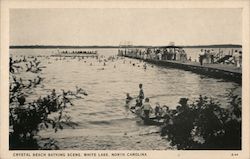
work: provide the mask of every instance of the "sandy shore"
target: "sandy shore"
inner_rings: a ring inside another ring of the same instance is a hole
[[[162,138],[157,132],[156,134],[142,135],[134,135],[112,136],[111,135],[97,136],[93,135],[89,136],[85,136],[71,137],[54,139],[56,140],[56,144],[59,148],[61,150],[162,150],[177,149],[174,147],[170,146],[170,144],[166,139],[162,139]],[[46,141],[45,139],[43,142]]]

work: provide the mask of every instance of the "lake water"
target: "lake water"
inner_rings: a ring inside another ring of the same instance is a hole
[[[76,85],[86,90],[90,94],[83,99],[73,100],[74,106],[67,108],[66,112],[71,116],[73,121],[79,124],[75,129],[66,128],[55,133],[50,129],[41,131],[40,134],[43,137],[49,137],[54,138],[61,149],[79,149],[83,150],[96,149],[142,150],[161,149],[172,149],[168,142],[160,137],[159,133],[159,127],[151,126],[144,126],[137,117],[128,111],[125,107],[125,101],[126,93],[130,93],[133,96],[137,96],[139,91],[138,85],[142,82],[145,96],[150,98],[151,104],[154,106],[157,101],[162,105],[165,104],[171,108],[175,108],[178,104],[179,98],[184,97],[190,98],[189,102],[193,101],[201,95],[212,97],[220,101],[226,108],[227,102],[227,94],[230,89],[237,88],[240,96],[241,86],[236,83],[224,81],[220,79],[215,79],[181,70],[148,65],[147,70],[142,69],[143,63],[137,60],[129,59],[120,59],[106,62],[106,66],[92,58],[86,58],[81,60],[68,58],[61,60],[55,57],[48,59],[44,57],[37,57],[42,61],[42,65],[47,66],[43,70],[40,76],[45,78],[42,85],[32,90],[29,100],[37,99],[39,97],[50,93],[52,89],[56,89],[59,93],[61,89],[68,90],[75,90]],[[58,51],[55,49],[11,49],[10,54],[14,57],[24,55],[29,56],[50,55]],[[97,49],[99,54],[107,57],[113,55],[117,54],[117,49]],[[19,75],[25,81],[34,75],[25,73]],[[189,50],[196,56],[195,52],[200,49],[195,50]]]

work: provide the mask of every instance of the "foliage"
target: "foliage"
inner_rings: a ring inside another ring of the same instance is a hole
[[[230,104],[227,108],[222,108],[221,104],[217,102],[210,98],[201,96],[193,103],[189,105],[187,103],[183,103],[170,113],[170,117],[165,120],[165,124],[162,128],[161,133],[162,136],[166,136],[171,142],[172,145],[176,145],[178,149],[241,149],[241,98],[232,94],[229,95],[230,99],[231,99]]]
[[[74,95],[79,98],[76,94],[79,94],[79,89],[75,94],[71,91],[59,93],[57,94],[55,90],[52,90],[50,94],[43,97],[40,96],[38,99],[31,102],[27,101],[27,97],[32,94],[29,91],[34,88],[41,84],[43,80],[39,75],[44,67],[40,66],[41,62],[37,60],[37,58],[26,59],[26,56],[22,59],[17,60],[13,61],[10,57],[10,78],[9,101],[10,105],[9,108],[9,121],[10,131],[9,135],[10,143],[10,149],[40,149],[40,148],[37,142],[37,133],[42,129],[52,127],[56,133],[59,129],[63,129],[63,126],[66,125],[73,127],[77,124],[71,122],[71,118],[67,115],[63,113],[65,109],[69,106],[73,105],[69,97],[67,96]],[[21,78],[16,77],[20,74],[20,70],[22,73],[28,72],[33,74],[34,79],[29,79],[25,81]],[[54,141],[50,140],[48,141],[50,142],[45,144],[46,150],[53,146],[56,150],[58,147],[54,143]],[[26,66],[26,69],[23,67]],[[50,117],[54,115],[54,117]]]

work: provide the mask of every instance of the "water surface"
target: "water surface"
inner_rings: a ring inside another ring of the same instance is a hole
[[[74,106],[67,108],[66,112],[71,116],[73,121],[79,124],[75,129],[66,128],[56,133],[49,129],[40,132],[41,137],[51,137],[57,140],[58,144],[61,149],[80,149],[84,150],[91,149],[140,149],[144,150],[151,149],[168,149],[172,148],[166,140],[161,138],[159,134],[159,127],[151,126],[144,126],[139,119],[124,107],[126,93],[130,93],[133,96],[137,96],[139,91],[138,85],[142,82],[144,91],[146,97],[149,97],[152,105],[158,102],[162,105],[164,104],[172,108],[176,107],[180,98],[185,97],[190,98],[189,102],[193,101],[201,95],[205,95],[217,99],[226,106],[228,90],[235,88],[241,90],[241,86],[235,83],[211,78],[186,71],[169,68],[165,68],[148,64],[146,70],[143,69],[143,62],[131,59],[120,59],[104,63],[92,58],[87,58],[79,60],[78,58],[74,59],[69,58],[63,59],[52,57],[49,60],[44,57],[37,57],[42,61],[42,65],[47,66],[43,70],[41,76],[45,78],[42,85],[32,90],[29,100],[33,100],[39,97],[50,93],[52,89],[56,89],[59,93],[61,89],[68,90],[75,90],[76,85],[86,90],[90,94],[83,99],[73,100]],[[23,55],[30,56],[50,55],[58,51],[54,49],[11,49],[11,56],[19,56]],[[107,57],[117,53],[117,49],[98,49],[98,53]],[[33,74],[19,74],[25,80],[33,77]]]

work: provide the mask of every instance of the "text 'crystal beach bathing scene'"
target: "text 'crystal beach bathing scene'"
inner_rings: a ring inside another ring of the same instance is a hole
[[[191,150],[241,150],[242,98],[242,33],[242,10],[230,8],[204,9],[136,8],[62,9],[10,9],[9,96],[9,150]]]

